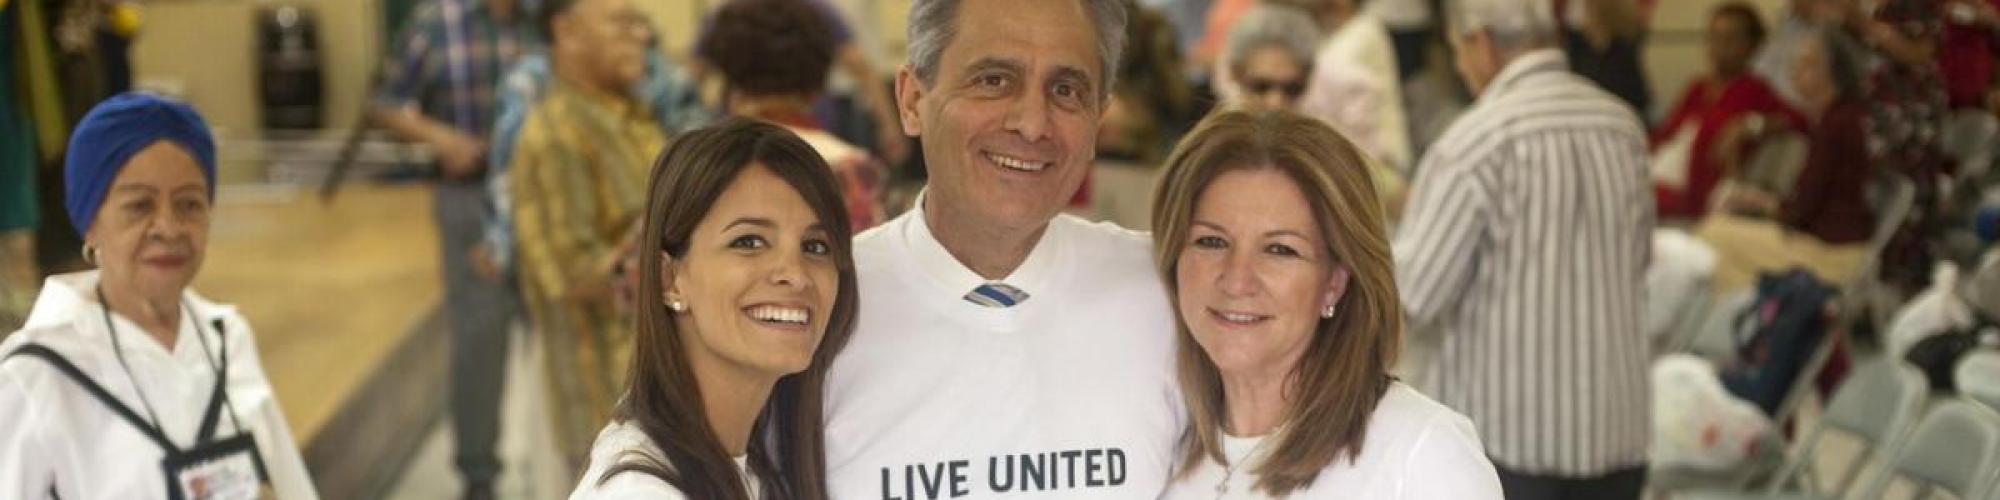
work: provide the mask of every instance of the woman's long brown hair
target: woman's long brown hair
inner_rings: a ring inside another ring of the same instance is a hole
[[[620,473],[642,473],[661,478],[691,498],[749,500],[744,480],[708,420],[696,378],[689,365],[686,342],[662,300],[661,252],[684,259],[692,232],[726,188],[752,163],[768,168],[802,196],[828,233],[839,272],[838,294],[821,343],[805,371],[779,378],[753,427],[747,452],[749,467],[765,499],[822,500],[826,498],[822,429],[823,387],[831,361],[847,342],[857,310],[856,276],[852,258],[849,218],[829,167],[811,147],[785,129],[765,123],[740,119],[681,134],[662,153],[653,168],[640,251],[640,279],[637,309],[637,333],[626,394],[612,418],[635,425],[665,454],[659,458],[640,453],[628,456],[598,479],[600,483]]]
[[[1350,270],[1350,285],[1337,303],[1337,316],[1319,322],[1284,391],[1293,397],[1281,430],[1268,438],[1274,445],[1266,460],[1253,471],[1260,477],[1254,487],[1279,497],[1310,485],[1325,468],[1342,458],[1352,461],[1361,451],[1370,417],[1391,383],[1389,372],[1398,354],[1403,320],[1385,228],[1385,220],[1364,155],[1348,140],[1320,121],[1286,111],[1223,111],[1202,121],[1171,154],[1153,204],[1156,265],[1178,305],[1177,262],[1186,244],[1196,202],[1215,178],[1228,171],[1272,169],[1287,175],[1305,195],[1335,264]],[[1187,330],[1185,318],[1180,318],[1178,329],[1178,376],[1190,414],[1178,476],[1183,477],[1208,459],[1227,465],[1221,450],[1221,435],[1227,413],[1218,367]]]

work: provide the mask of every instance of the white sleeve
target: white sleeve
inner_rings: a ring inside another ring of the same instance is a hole
[[[262,367],[253,335],[246,320],[232,313],[225,321],[230,328],[225,334],[230,360],[230,396],[255,438],[273,490],[280,500],[318,500],[318,496],[299,450]]]
[[[1409,500],[1503,500],[1502,490],[1494,467],[1486,455],[1472,423],[1463,416],[1446,412],[1432,416],[1416,439],[1400,471],[1397,498]]]
[[[0,497],[22,499],[49,498],[52,491],[65,498],[78,498],[81,494],[73,490],[76,485],[57,485],[54,464],[67,461],[55,455],[68,449],[54,442],[33,397],[29,394],[19,374],[22,363],[40,362],[31,360],[16,360],[0,367]]]
[[[614,476],[600,485],[597,481],[597,474],[586,473],[578,487],[570,496],[568,500],[687,500],[686,495],[664,481],[649,474],[628,471]]]

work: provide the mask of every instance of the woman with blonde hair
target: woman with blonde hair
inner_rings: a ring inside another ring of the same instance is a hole
[[[1391,377],[1401,340],[1402,318],[1382,209],[1371,186],[1370,172],[1356,146],[1322,122],[1288,112],[1221,112],[1203,121],[1173,152],[1155,197],[1154,237],[1158,267],[1178,310],[1179,378],[1190,415],[1175,480],[1163,498],[1266,498],[1499,499],[1499,482],[1470,421]]]

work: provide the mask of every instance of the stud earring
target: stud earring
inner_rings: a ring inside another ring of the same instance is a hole
[[[683,302],[679,300],[673,300],[668,305],[671,310],[675,312],[687,312],[687,305]]]
[[[1335,305],[1327,305],[1321,312],[1321,317],[1325,319],[1329,319],[1335,316],[1337,309]]]

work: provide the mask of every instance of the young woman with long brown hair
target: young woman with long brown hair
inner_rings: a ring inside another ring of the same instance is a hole
[[[829,362],[847,340],[856,310],[856,283],[851,253],[848,215],[828,166],[808,145],[781,127],[754,121],[736,120],[681,135],[663,152],[654,166],[640,251],[638,323],[628,388],[610,424],[598,437],[591,452],[591,464],[571,498],[825,499],[821,389]]]

